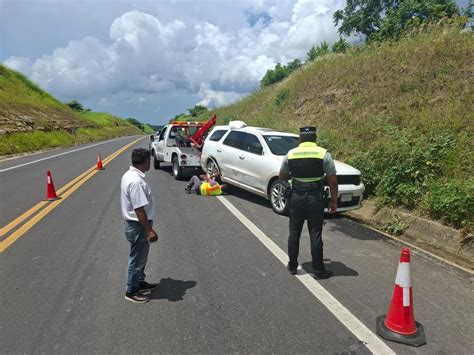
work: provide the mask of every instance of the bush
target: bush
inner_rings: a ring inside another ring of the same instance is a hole
[[[472,230],[474,221],[474,178],[471,178],[466,181],[446,181],[430,181],[427,185],[427,192],[423,199],[422,208],[429,216],[435,219],[440,219],[451,224],[456,228],[467,227]]]

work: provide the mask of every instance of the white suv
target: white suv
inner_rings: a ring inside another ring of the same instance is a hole
[[[283,194],[286,184],[278,180],[279,171],[284,157],[289,151],[298,145],[299,135],[275,131],[271,129],[246,126],[243,121],[231,121],[227,126],[216,126],[210,133],[205,141],[201,157],[201,165],[204,171],[209,173],[216,170],[221,173],[222,181],[269,199],[274,211],[279,214],[287,214],[288,210],[287,200]],[[335,161],[339,188],[338,205],[337,212],[342,212],[360,208],[365,188],[360,178],[360,171],[339,161]]]

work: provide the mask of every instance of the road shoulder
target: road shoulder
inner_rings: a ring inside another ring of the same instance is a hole
[[[365,200],[360,209],[343,213],[350,218],[363,223],[376,229],[388,237],[402,242],[409,243],[439,259],[441,259],[469,273],[474,274],[474,236],[470,233],[465,233],[461,230],[457,230],[443,225],[439,223],[414,215],[398,209],[386,207],[377,208],[374,202],[370,200]],[[399,235],[394,235],[386,233],[386,229],[391,227],[400,231]]]

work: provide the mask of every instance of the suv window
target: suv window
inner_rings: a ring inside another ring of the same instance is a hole
[[[287,154],[289,150],[297,147],[299,143],[298,137],[290,136],[268,135],[263,135],[264,138],[269,148],[274,155],[278,155],[282,156]]]
[[[250,134],[247,133],[244,142],[243,146],[243,150],[244,150],[251,153],[259,155],[262,155],[263,149],[263,148],[257,136]]]
[[[227,131],[228,130],[217,130],[210,136],[209,140],[214,141],[219,141]]]
[[[225,139],[223,143],[225,145],[239,149],[242,149],[246,133],[237,131],[231,131]]]

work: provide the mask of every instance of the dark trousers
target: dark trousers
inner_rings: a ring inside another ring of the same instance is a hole
[[[312,260],[313,272],[319,272],[324,270],[323,257],[323,252],[322,229],[324,217],[324,204],[321,193],[317,190],[301,191],[294,190],[291,194],[289,209],[289,233],[288,246],[289,262],[290,268],[296,268],[298,265],[298,261],[300,238],[305,219],[307,221],[310,238]]]

